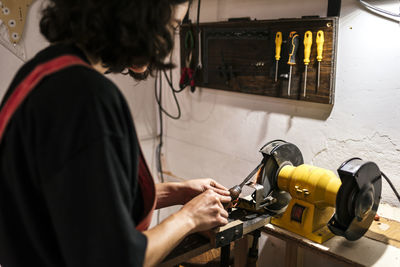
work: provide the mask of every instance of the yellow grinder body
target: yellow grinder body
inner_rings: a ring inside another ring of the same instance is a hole
[[[322,208],[328,206],[335,207],[337,193],[341,185],[341,181],[332,171],[304,164],[297,167],[290,165],[283,166],[278,175],[278,185],[279,189],[289,192],[293,199],[294,198],[299,199],[315,205]]]
[[[290,165],[282,166],[278,174],[277,181],[279,189],[290,193],[292,198],[285,212],[276,218],[271,219],[272,224],[280,226],[312,240],[316,242],[321,243],[334,236],[329,230],[327,226],[328,220],[332,217],[336,203],[336,197],[341,185],[341,180],[331,171],[321,168],[316,167],[309,165],[303,164],[296,167]]]

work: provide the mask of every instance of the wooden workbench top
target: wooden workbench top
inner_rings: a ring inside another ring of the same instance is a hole
[[[371,266],[394,267],[400,267],[400,248],[395,246],[395,242],[399,241],[398,236],[394,235],[399,233],[400,229],[400,223],[393,221],[393,225],[389,225],[387,220],[382,219],[385,222],[374,222],[368,233],[363,237],[356,241],[349,241],[342,237],[336,236],[322,244],[316,243],[298,235],[268,223],[263,230],[266,233],[302,248],[309,249],[319,254],[347,263],[352,266]],[[389,235],[385,238],[383,233],[375,230],[383,224],[385,224],[386,231],[390,230]]]

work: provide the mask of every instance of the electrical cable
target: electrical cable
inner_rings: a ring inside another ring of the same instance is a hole
[[[156,101],[161,111],[166,115],[172,119],[177,120],[181,118],[181,113],[182,115],[181,108],[179,102],[177,98],[176,92],[172,90],[172,94],[177,107],[178,113],[176,116],[172,115],[167,111],[166,111],[162,105],[161,100],[162,82],[162,76],[160,71],[158,78],[160,84],[159,86],[159,90],[157,90],[157,85],[155,88],[155,93]],[[158,96],[157,91],[161,92],[160,93],[160,96]]]
[[[363,0],[358,0],[363,6],[372,11],[388,19],[395,20],[393,21],[399,22],[400,20],[400,12],[399,14],[392,12],[386,10],[373,5],[368,3]]]
[[[188,86],[195,78],[197,74],[201,67],[199,57],[200,59],[200,55],[198,55],[198,61],[193,73],[192,77],[182,85],[181,86],[182,90]],[[202,0],[198,0],[197,14],[196,25],[196,33],[198,34],[200,31],[200,24],[199,26],[200,20],[201,1]],[[199,37],[198,38],[198,47],[200,47],[200,43],[201,41]],[[197,51],[200,53],[201,53],[201,51]]]
[[[382,172],[381,173],[381,174],[385,179],[388,183],[396,196],[400,203],[400,196],[398,192],[395,188],[393,184],[387,176]]]
[[[164,179],[162,170],[161,155],[161,151],[163,144],[163,122],[161,106],[159,105],[158,105],[159,125],[160,129],[158,130],[160,131],[159,138],[159,143],[156,148],[156,167],[159,174],[160,182],[163,183]],[[159,71],[157,71],[155,77],[155,88],[156,98],[157,96],[157,84],[159,75]],[[159,224],[160,223],[161,209],[159,209],[157,213],[157,224]],[[161,91],[160,89],[158,99],[159,99],[161,103],[162,98]]]
[[[168,111],[165,110],[162,104],[162,75],[161,70],[158,70],[155,75],[155,97],[157,104],[158,108],[159,124],[159,143],[156,148],[156,167],[159,174],[161,184],[164,183],[164,179],[162,165],[162,158],[163,136],[164,135],[163,128],[163,113],[172,119],[176,120],[180,119],[182,114],[180,105],[176,94],[182,92],[190,83],[194,78],[196,73],[199,68],[199,64],[197,64],[194,74],[188,82],[186,86],[178,90],[174,88],[173,83],[172,69],[170,69],[170,76],[169,78],[165,70],[163,70],[164,76],[170,88],[175,102],[177,107],[178,113],[176,116],[171,115]],[[198,0],[197,20],[196,27],[198,33],[199,31],[199,20],[200,14],[201,0]],[[157,223],[160,223],[160,209],[157,215]],[[172,52],[170,56],[170,62],[172,59]]]
[[[163,184],[164,180],[162,169],[161,156],[161,152],[163,144],[163,124],[162,109],[161,105],[158,105],[159,124],[160,130],[159,128],[160,133],[159,136],[159,144],[157,145],[156,152],[156,159],[157,157],[156,166],[158,172],[159,172],[161,183],[162,181]],[[160,79],[159,78],[159,71],[156,72],[155,81],[155,86],[156,98],[157,96],[157,84],[160,80],[160,84],[161,86],[161,79]],[[162,98],[161,90],[159,90],[159,94],[158,98],[161,102]]]
[[[174,88],[173,84],[172,83],[173,79],[172,76],[172,72],[170,69],[170,77],[168,77],[165,70],[163,70],[163,72],[168,84],[172,90],[173,92],[178,93],[182,92],[185,88],[178,89],[178,90]]]

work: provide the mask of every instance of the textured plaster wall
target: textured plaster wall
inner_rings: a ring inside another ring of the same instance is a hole
[[[342,162],[355,156],[376,162],[381,169],[392,179],[396,187],[400,191],[400,104],[400,82],[398,78],[400,54],[398,47],[400,39],[400,25],[374,15],[358,5],[358,1],[346,0],[342,4],[339,31],[335,105],[332,107],[324,105],[227,92],[203,88],[193,93],[186,92],[179,96],[184,114],[180,121],[168,120],[166,128],[167,138],[167,146],[165,154],[169,170],[180,177],[213,177],[227,186],[233,185],[241,181],[260,160],[260,155],[257,151],[265,143],[274,139],[284,139],[297,145],[301,150],[306,162],[335,171]],[[327,1],[308,0],[299,2],[290,0],[270,1],[202,0],[201,21],[213,21],[236,17],[250,16],[251,18],[266,19],[297,17],[304,15],[326,15]],[[389,187],[383,182],[383,202],[399,205]],[[384,7],[397,12],[399,8],[399,1],[384,1]],[[170,101],[167,106],[173,111],[175,105]],[[194,7],[191,16],[194,20],[195,11]]]
[[[356,0],[343,0],[340,22],[335,104],[333,108],[323,105],[219,91],[205,88],[199,89],[193,94],[186,91],[179,95],[183,116],[179,121],[167,120],[165,128],[165,167],[175,175],[186,179],[198,177],[212,177],[228,187],[238,183],[256,166],[261,158],[257,150],[265,143],[274,139],[282,139],[295,143],[301,150],[306,162],[335,171],[344,160],[356,156],[375,161],[391,179],[400,191],[400,105],[400,82],[398,78],[400,54],[398,47],[400,39],[400,26],[376,16],[359,7]],[[215,21],[233,17],[249,16],[259,19],[269,19],[307,15],[326,15],[327,1],[311,0],[202,0],[201,21]],[[154,168],[157,122],[153,80],[139,84],[122,75],[111,75],[110,78],[118,84],[130,104],[142,145],[150,165]],[[38,28],[39,11],[43,1],[37,0],[31,8],[23,41],[29,58],[48,44],[40,35]],[[260,266],[283,266],[284,245],[281,241],[264,235],[260,246],[261,254]],[[0,45],[0,97],[3,95],[14,74],[23,63]],[[305,253],[306,266],[340,266],[334,262],[327,262],[315,255]],[[397,204],[388,186],[384,183],[382,201],[393,205]],[[176,111],[171,95],[164,91],[165,107],[172,112]],[[384,1],[385,7],[398,11],[397,1]],[[170,213],[170,209],[160,213],[162,219]],[[179,71],[175,70],[175,80],[177,84]],[[178,63],[177,53],[173,56]],[[167,180],[175,179],[167,176]]]

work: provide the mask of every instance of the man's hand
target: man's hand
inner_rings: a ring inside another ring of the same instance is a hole
[[[182,216],[182,220],[189,222],[192,228],[191,233],[196,232],[208,230],[215,227],[224,225],[228,223],[228,212],[224,209],[223,204],[229,203],[231,200],[230,196],[225,196],[221,195],[210,189],[209,189],[192,199],[182,207],[182,209],[177,213]]]
[[[204,178],[202,179],[198,179],[188,180],[184,182],[174,182],[162,183],[156,184],[157,209],[175,205],[183,205],[185,204],[197,196],[209,190],[221,196],[225,197],[230,196],[230,192],[226,188],[210,178]]]
[[[209,190],[213,191],[219,195],[224,196],[230,196],[230,193],[227,188],[218,183],[214,180],[210,178],[204,178],[202,179],[195,179],[186,181],[182,183],[183,187],[183,189],[181,193],[182,204],[184,204],[188,202],[192,199],[204,192],[208,191]]]

